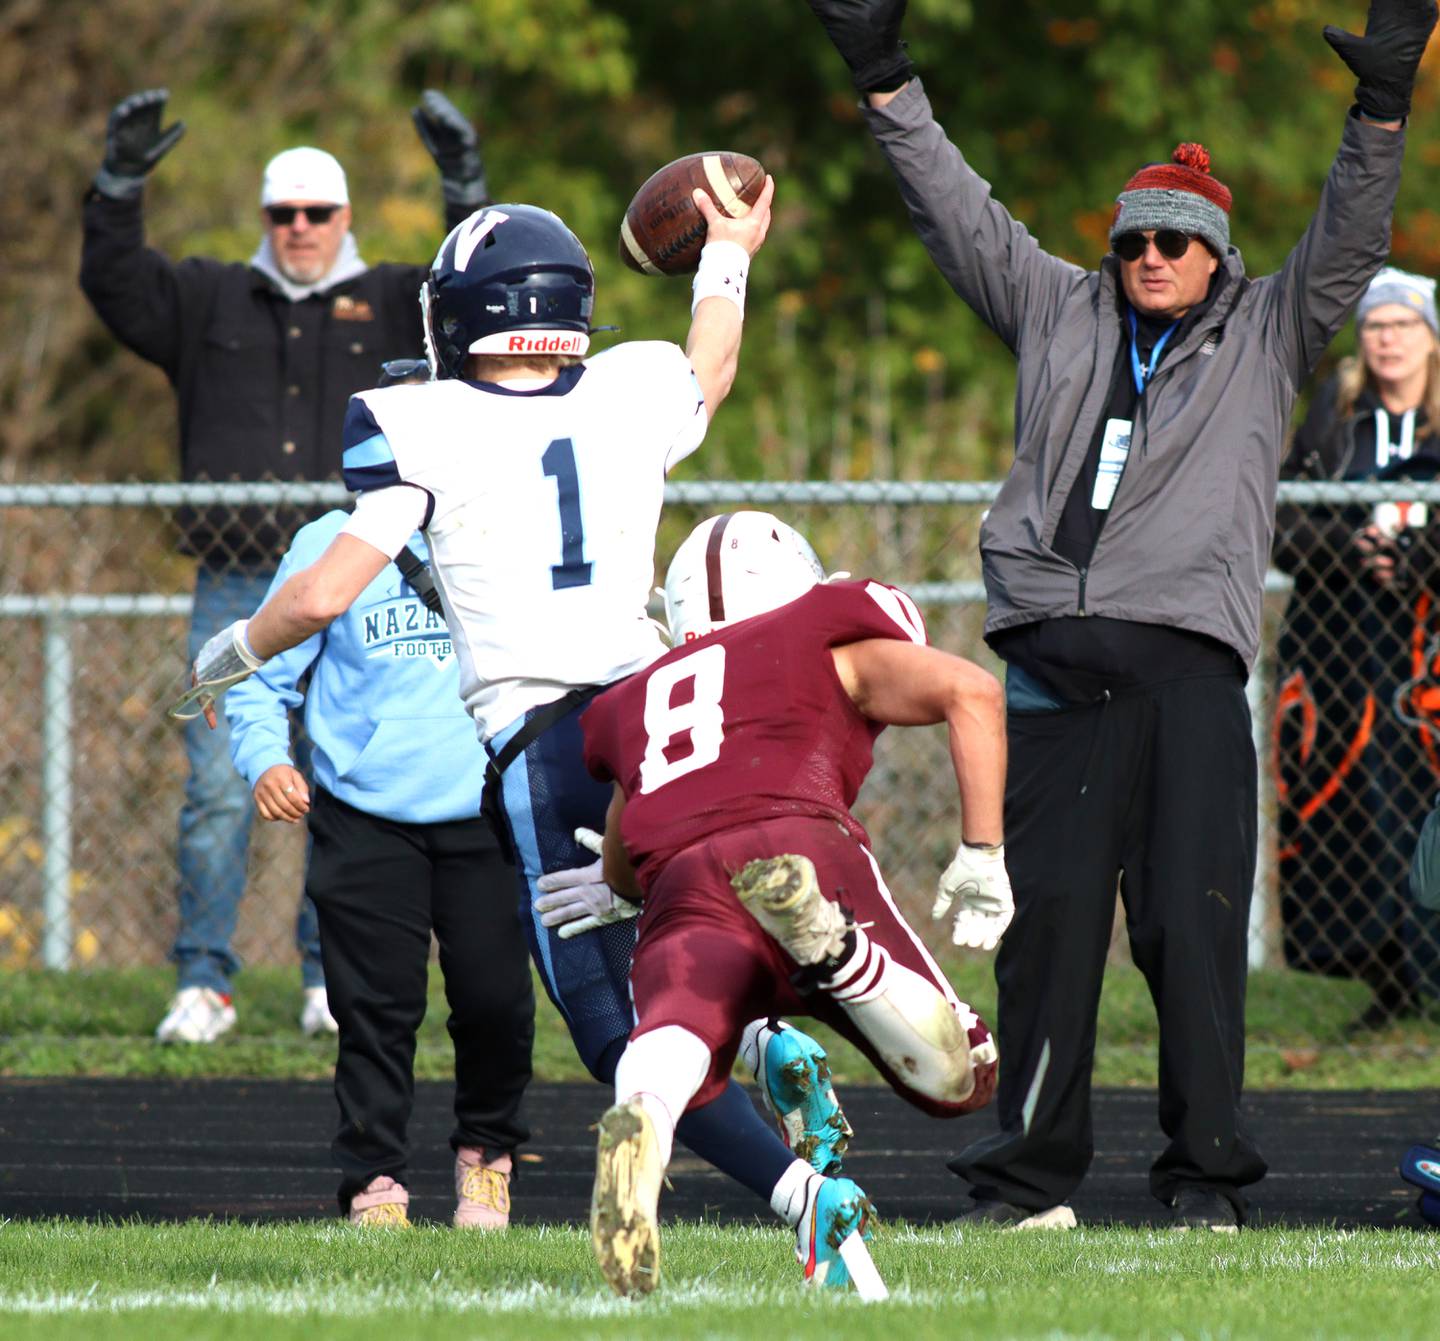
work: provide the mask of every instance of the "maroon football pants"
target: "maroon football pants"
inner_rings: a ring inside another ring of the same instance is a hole
[[[803,854],[814,863],[823,893],[845,907],[894,961],[927,979],[960,1011],[962,1024],[968,1014],[921,941],[898,911],[871,855],[831,820],[788,816],[720,834],[682,851],[668,862],[652,884],[644,904],[631,971],[631,986],[637,1020],[631,1039],[672,1024],[696,1034],[711,1048],[712,1065],[691,1106],[708,1103],[720,1093],[730,1076],[744,1026],[754,1018],[805,1014],[826,1023],[862,1051],[899,1095],[928,1115],[953,1117],[982,1106],[993,1092],[995,1065],[991,1062],[977,1071],[975,1091],[962,1105],[938,1101],[913,1089],[878,1054],[839,1005],[821,991],[800,993],[791,982],[799,967],[744,909],[731,887],[731,877],[753,859],[789,854]],[[968,1031],[972,1049],[991,1036],[979,1019]]]

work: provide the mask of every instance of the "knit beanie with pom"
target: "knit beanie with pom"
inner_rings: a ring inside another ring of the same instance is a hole
[[[1200,237],[1217,256],[1223,257],[1229,248],[1229,214],[1232,202],[1231,191],[1210,174],[1210,155],[1203,145],[1183,142],[1175,149],[1170,162],[1147,165],[1133,175],[1117,198],[1110,234],[1111,245],[1121,234],[1157,230],[1174,230]]]

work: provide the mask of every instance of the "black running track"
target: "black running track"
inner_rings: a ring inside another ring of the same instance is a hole
[[[225,1081],[33,1080],[0,1079],[0,1216],[178,1220],[201,1217],[255,1221],[325,1217],[335,1214],[328,1142],[336,1111],[326,1082]],[[1413,1193],[1396,1175],[1397,1160],[1409,1144],[1432,1140],[1440,1121],[1440,1091],[1254,1092],[1246,1098],[1250,1123],[1272,1169],[1253,1194],[1252,1224],[1260,1225],[1413,1226]],[[845,1171],[862,1184],[884,1216],[928,1223],[950,1219],[966,1205],[965,1185],[944,1167],[959,1146],[994,1126],[991,1111],[950,1123],[927,1119],[877,1087],[846,1086],[842,1098],[858,1136]],[[607,1102],[599,1085],[534,1085],[526,1102],[533,1135],[512,1197],[518,1222],[575,1222],[586,1216],[593,1169],[593,1123]],[[1096,1158],[1091,1173],[1072,1203],[1083,1221],[1136,1225],[1164,1223],[1164,1212],[1147,1194],[1147,1168],[1161,1144],[1153,1091],[1102,1090],[1095,1093]],[[450,1213],[449,1088],[442,1083],[419,1084],[412,1133],[412,1217],[445,1221]],[[753,1196],[682,1151],[678,1149],[663,1207],[668,1218],[738,1221],[769,1213]]]

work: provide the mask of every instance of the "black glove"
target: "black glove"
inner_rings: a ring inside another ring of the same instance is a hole
[[[419,137],[441,172],[443,194],[447,202],[477,209],[489,203],[490,198],[476,132],[471,124],[441,92],[431,89],[423,92],[420,102],[411,112]]]
[[[1437,20],[1436,0],[1371,0],[1363,38],[1328,24],[1323,31],[1325,39],[1358,78],[1355,99],[1364,115],[1376,121],[1402,120],[1408,115],[1416,74],[1430,34]]]
[[[908,0],[807,0],[849,67],[856,87],[862,93],[888,92],[900,88],[911,76],[914,69],[899,35]]]
[[[159,88],[136,93],[122,100],[111,112],[107,126],[105,156],[93,184],[101,194],[117,199],[131,198],[142,190],[145,177],[185,133],[185,124],[179,121],[162,131],[161,126],[169,89]]]

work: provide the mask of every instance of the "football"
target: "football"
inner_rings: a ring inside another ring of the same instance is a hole
[[[763,190],[766,174],[761,164],[752,157],[730,151],[708,151],[681,157],[658,170],[639,188],[628,207],[621,225],[620,253],[627,266],[649,275],[677,275],[695,272],[707,230],[704,219],[695,205],[691,193],[698,187],[706,190],[721,212],[738,219],[748,212]]]

